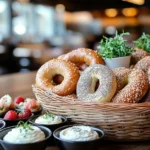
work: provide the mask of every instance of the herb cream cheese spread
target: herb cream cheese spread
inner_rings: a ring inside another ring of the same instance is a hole
[[[24,127],[26,126],[21,126],[14,128],[5,135],[3,139],[4,141],[12,143],[32,143],[44,140],[45,139],[45,135],[43,131],[39,128],[35,126],[29,125],[28,126]]]
[[[70,127],[65,129],[60,132],[60,138],[65,140],[76,141],[88,141],[98,139],[99,137],[98,133],[88,126],[72,126],[74,127]]]
[[[62,119],[58,116],[50,113],[47,113],[43,115],[38,117],[35,121],[35,123],[44,124],[49,125],[53,124],[57,124],[62,123]]]

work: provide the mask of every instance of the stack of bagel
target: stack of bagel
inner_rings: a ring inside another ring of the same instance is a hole
[[[117,68],[112,70],[107,67],[104,62],[101,56],[98,55],[96,51],[90,49],[84,48],[79,48],[68,53],[60,56],[47,62],[41,66],[36,75],[36,86],[41,89],[61,96],[65,96],[70,97],[76,100],[87,102],[102,102],[125,103],[133,103],[144,102],[149,101],[150,95],[150,87],[149,89],[150,81],[150,57],[148,53],[141,49],[137,49],[132,53],[131,57],[132,67],[130,68],[123,68],[125,67]]]

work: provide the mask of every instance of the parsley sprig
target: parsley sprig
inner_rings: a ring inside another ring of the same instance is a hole
[[[118,33],[117,31],[115,35],[113,38],[108,38],[104,36],[102,40],[100,41],[100,45],[96,48],[98,48],[98,54],[102,56],[104,58],[112,58],[121,57],[128,56],[133,52],[133,48],[130,47],[126,45],[126,40],[124,40],[123,36],[129,35],[129,33],[128,32],[119,34]]]
[[[137,48],[140,48],[148,52],[150,52],[150,34],[146,34],[144,32],[141,36],[141,37],[138,38],[135,42]]]
[[[30,129],[28,130],[33,130],[31,126],[32,126],[32,125],[26,122],[21,121],[17,124],[17,128],[21,127],[27,130]]]

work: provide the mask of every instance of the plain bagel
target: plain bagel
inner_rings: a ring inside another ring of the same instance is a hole
[[[104,62],[102,58],[93,50],[86,48],[79,48],[77,49],[72,51],[66,54],[59,56],[58,59],[61,59],[71,61],[73,63],[77,64],[78,67],[82,70],[83,70],[86,68],[82,69],[81,69],[83,64],[86,64],[88,66],[95,64],[104,64]],[[81,64],[81,68],[80,66]]]
[[[77,86],[77,95],[78,99],[85,101],[98,102],[107,102],[111,101],[111,99],[114,95],[116,91],[116,87],[117,87],[115,75],[113,74],[112,70],[111,70],[107,67],[103,65],[99,64],[94,64],[85,69],[82,73],[78,81]],[[95,90],[96,84],[99,80],[99,85],[95,92]]]
[[[43,65],[41,66],[36,75],[36,85],[37,87],[47,91],[49,91],[61,96],[64,96],[72,94],[76,89],[77,82],[80,76],[79,71],[75,64],[72,63],[68,61],[56,59],[54,59],[47,62]],[[59,84],[57,84],[53,83],[53,77],[57,75],[61,75],[64,77],[63,81]]]

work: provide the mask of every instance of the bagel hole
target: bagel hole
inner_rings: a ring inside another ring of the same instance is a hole
[[[95,92],[96,92],[100,84],[99,79],[96,83],[95,88]]]
[[[100,82],[98,78],[94,77],[92,77],[91,82],[90,88],[89,89],[89,93],[91,93],[91,94],[96,92],[100,84]]]
[[[54,85],[57,85],[61,84],[64,79],[64,77],[62,75],[58,74],[54,76],[52,80],[52,81]]]

